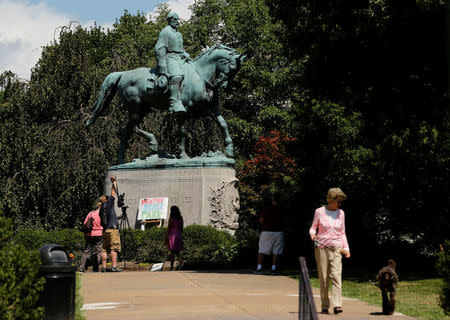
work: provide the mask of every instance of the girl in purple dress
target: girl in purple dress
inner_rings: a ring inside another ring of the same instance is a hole
[[[166,243],[170,252],[170,260],[171,266],[170,270],[173,270],[174,262],[174,256],[176,255],[179,262],[178,271],[184,266],[184,260],[179,252],[184,249],[183,242],[183,235],[182,237],[183,229],[183,219],[180,212],[179,208],[176,206],[172,206],[170,209],[170,215],[166,237]]]

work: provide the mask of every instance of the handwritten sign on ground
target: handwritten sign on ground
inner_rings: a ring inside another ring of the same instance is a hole
[[[168,197],[160,197],[158,198],[144,198],[139,200],[138,220],[166,219],[168,210]]]
[[[163,263],[154,263],[152,266],[151,270],[152,272],[157,271],[162,271],[163,267]]]

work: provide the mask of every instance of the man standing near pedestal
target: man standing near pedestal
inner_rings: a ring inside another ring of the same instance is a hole
[[[158,75],[161,77],[166,77],[169,82],[170,97],[169,100],[170,104],[168,112],[173,113],[186,112],[185,106],[183,106],[180,95],[182,82],[184,78],[183,63],[190,60],[190,55],[183,49],[183,38],[181,34],[178,30],[179,24],[179,18],[178,14],[174,12],[170,12],[167,17],[168,26],[167,26],[160,32],[158,40],[155,46],[155,51],[158,70]]]
[[[283,230],[284,210],[280,204],[278,196],[274,195],[272,198],[271,206],[265,207],[260,216],[259,221],[262,226],[262,230],[259,242],[259,252],[257,256],[257,268],[254,274],[261,274],[264,255],[272,255],[272,263],[271,274],[274,275],[278,273],[277,266],[279,257],[283,252],[284,241]]]
[[[123,271],[117,267],[117,255],[121,250],[121,246],[119,230],[119,222],[114,207],[114,203],[117,196],[117,184],[115,175],[111,175],[110,178],[112,184],[111,191],[111,196],[107,197],[106,195],[101,196],[102,205],[100,209],[100,216],[102,221],[102,225],[104,229],[102,237],[103,242],[102,259],[102,272],[107,272],[106,265],[108,252],[111,258],[112,268],[108,271],[117,272]]]

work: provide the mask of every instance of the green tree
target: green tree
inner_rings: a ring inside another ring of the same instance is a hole
[[[450,230],[448,207],[450,145],[446,69],[443,1],[418,0],[400,4],[390,0],[362,2],[348,1],[200,0],[192,6],[193,16],[181,25],[186,50],[194,56],[218,41],[247,55],[247,60],[229,88],[221,94],[220,107],[229,125],[236,149],[237,170],[245,182],[244,166],[259,156],[254,148],[260,136],[268,137],[271,131],[281,131],[296,139],[290,152],[296,163],[295,192],[287,193],[290,201],[301,199],[302,207],[298,214],[303,224],[312,218],[312,210],[323,202],[326,191],[330,186],[341,186],[350,196],[347,204],[350,243],[360,244],[361,255],[384,242],[413,242],[421,252],[434,248]],[[11,72],[0,75],[0,194],[6,215],[13,218],[15,226],[76,227],[101,191],[105,168],[115,163],[119,142],[119,131],[126,121],[126,113],[116,98],[92,129],[85,130],[84,126],[103,80],[109,72],[155,65],[153,48],[160,31],[166,24],[167,6],[161,5],[152,21],[139,12],[135,15],[125,12],[110,31],[98,27],[61,32],[59,40],[46,47],[28,83],[19,81]],[[190,154],[223,148],[223,137],[217,125],[211,125],[209,119],[191,120],[190,126],[199,130],[189,132],[187,148]],[[142,128],[155,133],[163,149],[174,154],[176,146],[170,115],[160,111],[143,120]],[[126,154],[127,161],[146,155],[149,151],[144,138],[133,136]],[[253,202],[243,200],[243,210],[254,212],[261,206],[260,200]],[[272,189],[284,190],[282,184],[275,184]]]
[[[113,30],[105,30],[96,26],[88,30],[80,28],[74,30],[62,29],[59,40],[45,47],[28,83],[22,83],[9,74],[4,76],[1,88],[2,95],[1,126],[0,193],[6,214],[14,218],[15,227],[60,228],[79,226],[84,215],[101,192],[104,169],[115,163],[119,142],[119,130],[127,122],[126,113],[116,98],[91,129],[85,131],[84,126],[103,80],[110,72],[145,66],[154,66],[154,45],[160,31],[166,24],[167,6],[161,5],[153,21],[149,20],[140,12],[134,15],[126,12],[115,22]],[[234,1],[228,4],[220,1],[200,1],[193,5],[194,16],[181,26],[187,50],[195,55],[208,46],[219,41],[247,54],[247,62],[230,89],[222,93],[221,108],[229,123],[236,147],[237,160],[241,165],[253,152],[253,147],[259,134],[287,126],[291,119],[289,107],[286,103],[284,83],[288,83],[287,60],[270,58],[280,56],[276,33],[282,24],[273,24],[269,19],[268,9],[262,1]],[[208,119],[191,120],[190,126],[198,129],[189,133],[187,146],[189,154],[198,154],[206,150],[216,150],[223,147],[223,138],[220,129]],[[154,132],[162,149],[174,154],[176,146],[171,116],[164,112],[158,112],[144,120],[141,128]],[[133,136],[126,154],[127,161],[149,154],[149,150],[143,137]]]
[[[339,185],[351,196],[346,207],[354,214],[347,220],[356,243],[362,243],[358,239],[366,239],[360,253],[367,252],[368,245],[375,246],[384,241],[413,242],[420,252],[433,251],[450,230],[448,215],[448,159],[449,135],[446,62],[445,51],[445,2],[424,0],[400,2],[386,0],[362,2],[266,0],[273,18],[285,26],[282,40],[287,55],[299,65],[300,72],[296,73],[297,95],[293,100],[299,118],[296,137],[301,144],[298,151],[304,154],[298,162],[305,167],[305,176],[301,176],[302,187],[311,191],[304,194],[305,199],[314,199],[318,205],[318,194],[324,194],[329,186]],[[318,101],[317,106],[325,112],[311,108],[311,101]],[[310,130],[317,115],[320,126]],[[329,113],[331,105],[337,111]]]
[[[17,84],[15,90],[9,89],[8,100],[2,102],[2,116],[1,139],[2,157],[0,161],[2,183],[0,189],[3,199],[2,204],[7,215],[14,218],[14,222],[17,227],[72,227],[80,224],[81,220],[102,189],[102,178],[105,168],[115,163],[119,141],[118,132],[125,119],[125,115],[118,102],[114,101],[108,113],[98,122],[94,130],[84,130],[84,124],[87,119],[98,89],[105,76],[115,68],[119,68],[118,61],[122,61],[111,44],[121,42],[115,38],[125,38],[123,29],[117,28],[116,33],[105,31],[98,27],[87,30],[79,28],[73,31],[62,32],[58,41],[44,48],[41,59],[34,68],[28,84]],[[146,25],[151,30],[153,24],[147,24],[139,13],[132,19],[126,12],[123,19],[131,34],[135,24]],[[140,57],[134,60],[129,58],[128,66],[135,67],[146,59]],[[142,53],[137,50],[129,54]]]
[[[283,48],[277,35],[282,32],[282,24],[271,22],[268,8],[263,0],[234,0],[230,1],[216,0],[203,0],[195,3],[192,7],[193,15],[184,26],[186,46],[189,51],[197,52],[206,47],[218,42],[222,43],[239,51],[247,56],[246,62],[230,87],[220,98],[222,111],[229,124],[232,137],[237,145],[236,156],[239,161],[246,159],[253,151],[253,146],[256,142],[260,134],[269,134],[270,131],[288,127],[290,119],[289,93],[291,86],[290,80],[292,76],[289,61],[282,53]]]

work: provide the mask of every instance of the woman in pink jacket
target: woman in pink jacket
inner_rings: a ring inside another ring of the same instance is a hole
[[[345,216],[344,211],[340,209],[341,204],[347,197],[340,188],[330,188],[327,194],[327,205],[316,209],[312,225],[309,231],[311,239],[315,244],[315,255],[317,266],[320,285],[320,290],[322,310],[321,314],[329,314],[330,301],[328,293],[330,279],[332,282],[332,288],[331,297],[334,307],[334,314],[338,314],[342,312],[341,280],[342,272],[342,255],[348,259],[350,256],[350,252],[345,231]]]
[[[101,225],[99,214],[99,210],[102,202],[98,202],[96,206],[96,210],[90,212],[86,217],[83,223],[84,225],[92,217],[92,230],[85,233],[85,248],[82,254],[79,271],[84,273],[87,268],[86,263],[88,259],[92,258],[93,271],[98,271],[99,265],[101,263],[102,245],[102,234],[103,228]]]

